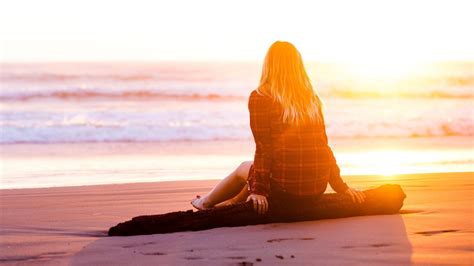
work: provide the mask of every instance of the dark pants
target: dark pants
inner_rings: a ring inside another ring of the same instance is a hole
[[[270,190],[269,201],[276,203],[292,206],[295,206],[303,204],[311,204],[315,201],[319,199],[321,195],[299,196],[294,195],[287,192],[278,184],[272,180],[271,181],[270,186]]]

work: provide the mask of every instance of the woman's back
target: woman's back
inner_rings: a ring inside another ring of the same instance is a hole
[[[272,184],[285,192],[299,196],[318,195],[324,192],[328,183],[331,169],[335,164],[331,151],[327,143],[327,139],[323,123],[313,123],[309,122],[298,125],[292,125],[282,121],[282,109],[279,103],[268,96],[260,95],[257,91],[253,91],[249,98],[249,107],[251,119],[251,126],[257,145],[255,160],[251,175],[267,175],[270,170]],[[268,186],[261,190],[269,190]],[[264,181],[266,186],[270,181]],[[259,183],[253,185],[258,187]]]

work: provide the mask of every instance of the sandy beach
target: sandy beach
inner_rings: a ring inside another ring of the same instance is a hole
[[[332,265],[345,264],[383,264],[404,265],[409,264],[472,265],[474,248],[473,237],[473,173],[441,173],[386,176],[347,176],[353,186],[367,188],[386,183],[399,183],[407,195],[401,214],[349,218],[282,224],[274,224],[229,228],[219,228],[205,231],[129,237],[107,237],[106,233],[109,227],[138,215],[163,213],[173,211],[190,209],[189,201],[194,195],[205,193],[218,181],[213,180],[162,182],[51,188],[1,190],[1,239],[0,260],[3,264],[50,265],[161,265],[252,264],[272,265],[276,263],[309,265],[320,264]]]

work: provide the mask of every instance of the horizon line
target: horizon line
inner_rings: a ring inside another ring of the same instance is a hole
[[[85,63],[85,64],[90,63],[119,63],[142,64],[172,63],[263,63],[263,60],[251,59],[211,59],[207,60],[203,59],[178,59],[172,60],[168,59],[164,60],[139,60],[107,59],[109,60],[28,60],[6,61],[0,60],[0,64],[52,64]],[[404,63],[423,64],[450,63],[474,63],[474,58],[472,59],[447,59],[425,60],[403,61]],[[343,64],[355,64],[368,62],[361,60],[324,60],[315,59],[313,60],[305,60],[305,63]],[[387,59],[385,62],[400,62]]]

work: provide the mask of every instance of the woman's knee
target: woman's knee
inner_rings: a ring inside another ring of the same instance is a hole
[[[247,180],[250,168],[252,166],[253,162],[254,161],[245,161],[241,163],[237,170],[237,175],[240,177],[246,182]]]

